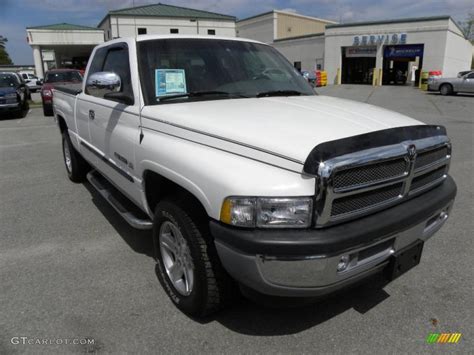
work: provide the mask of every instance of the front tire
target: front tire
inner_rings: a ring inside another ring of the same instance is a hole
[[[65,131],[62,135],[62,143],[63,157],[67,173],[70,180],[77,183],[84,181],[87,174],[90,169],[89,166],[82,156],[76,151],[72,143],[68,134]]]
[[[164,200],[157,205],[155,212],[153,227],[153,235],[157,276],[168,296],[179,309],[190,316],[202,317],[217,311],[227,304],[238,291],[233,281],[223,268],[208,230],[206,218],[198,213],[199,207],[189,205],[190,197]]]
[[[441,95],[445,96],[450,95],[453,93],[453,89],[451,85],[449,84],[444,84],[440,87],[440,91]]]

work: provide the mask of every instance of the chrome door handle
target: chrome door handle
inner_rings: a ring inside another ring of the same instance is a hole
[[[89,118],[90,120],[94,120],[95,118],[95,112],[93,110],[89,110]]]

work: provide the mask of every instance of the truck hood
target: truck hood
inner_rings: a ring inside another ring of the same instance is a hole
[[[257,98],[205,101],[175,104],[165,104],[144,107],[142,113],[145,119],[144,126],[148,125],[147,118],[189,130],[276,154],[303,163],[313,148],[321,143],[390,128],[424,124],[404,115],[368,104],[326,96],[295,96],[285,97]]]

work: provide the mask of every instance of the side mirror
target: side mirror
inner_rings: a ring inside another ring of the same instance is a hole
[[[86,93],[94,96],[103,97],[107,94],[120,92],[121,88],[121,80],[119,76],[115,73],[111,72],[97,72],[92,74],[87,78],[86,85],[85,89]]]

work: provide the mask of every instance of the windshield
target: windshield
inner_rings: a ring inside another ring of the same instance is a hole
[[[160,103],[160,98],[163,103],[230,98],[302,95],[315,95],[314,91],[306,81],[283,56],[270,46],[255,43],[229,40],[181,39],[174,38],[144,41],[138,43],[139,57],[139,67],[146,104],[151,105]]]
[[[45,83],[64,82],[81,82],[82,80],[82,76],[76,71],[66,71],[62,72],[57,72],[47,73],[44,81]]]
[[[0,74],[0,87],[16,87],[19,83],[17,77],[13,75],[9,74]]]

